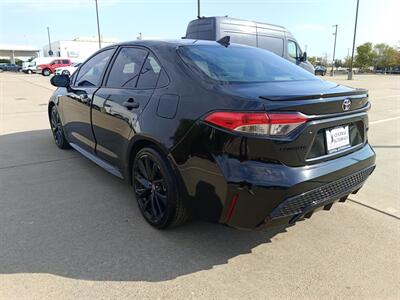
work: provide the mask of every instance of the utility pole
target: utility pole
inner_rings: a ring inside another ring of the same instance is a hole
[[[200,0],[197,0],[197,7],[198,11],[197,18],[200,19],[201,18],[200,9]]]
[[[49,26],[47,26],[48,40],[49,47],[49,51],[48,52],[49,56],[52,56],[51,42],[50,35]]]
[[[100,28],[99,21],[98,8],[98,4],[97,0],[95,0],[96,8],[97,23],[98,37],[99,49],[101,49],[101,41]]]
[[[352,57],[351,55],[350,68],[348,74],[348,80],[352,80],[353,76],[353,64],[354,56],[355,46],[356,34],[357,26],[358,14],[359,4],[359,0],[357,0],[356,12],[355,21],[354,33],[353,40]]]
[[[335,58],[336,43],[337,37],[337,31],[338,25],[336,24],[337,25],[333,25],[331,26],[335,27],[335,32],[333,34],[335,37],[334,42],[333,57],[331,73],[331,76],[334,76],[334,72]]]

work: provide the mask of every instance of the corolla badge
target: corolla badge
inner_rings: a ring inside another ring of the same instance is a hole
[[[343,111],[349,111],[351,108],[351,100],[349,99],[345,99],[342,104],[342,107]]]

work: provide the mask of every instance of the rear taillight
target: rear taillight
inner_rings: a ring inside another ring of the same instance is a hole
[[[277,136],[283,136],[287,135],[299,126],[308,121],[307,117],[299,113],[267,113],[245,112],[215,112],[208,115],[204,120],[207,122],[232,131],[262,135]]]

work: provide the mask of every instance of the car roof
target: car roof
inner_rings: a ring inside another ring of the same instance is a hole
[[[111,48],[117,46],[138,46],[151,47],[149,48],[156,47],[176,47],[190,45],[220,45],[215,41],[202,40],[188,39],[173,39],[169,40],[141,40],[129,41],[116,44],[105,47],[102,49]]]

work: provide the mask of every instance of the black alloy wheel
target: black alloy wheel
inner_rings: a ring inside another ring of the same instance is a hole
[[[51,107],[50,117],[50,121],[51,129],[53,134],[54,140],[57,146],[62,149],[66,149],[70,147],[69,144],[66,139],[64,133],[60,118],[56,106]]]
[[[135,195],[142,214],[148,223],[159,229],[179,225],[183,223],[187,220],[187,212],[181,200],[178,195],[175,179],[166,159],[161,156],[157,151],[152,148],[144,148],[137,153],[133,166],[132,178]]]

